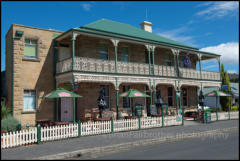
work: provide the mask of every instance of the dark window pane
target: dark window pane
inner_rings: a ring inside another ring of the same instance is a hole
[[[124,97],[123,98],[123,107],[126,108],[130,108],[130,98]],[[123,92],[128,91],[130,88],[130,86],[123,86]]]

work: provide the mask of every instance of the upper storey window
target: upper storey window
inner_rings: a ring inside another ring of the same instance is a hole
[[[122,50],[121,56],[121,60],[124,62],[128,62],[129,61],[128,58],[128,48],[127,47],[123,47]]]
[[[165,65],[168,66],[172,66],[171,58],[170,54],[166,54],[165,57]]]
[[[103,44],[100,44],[98,52],[99,52],[99,58],[103,60],[108,60],[108,49],[107,45]]]
[[[25,39],[24,55],[25,58],[37,58],[37,41],[35,40]]]

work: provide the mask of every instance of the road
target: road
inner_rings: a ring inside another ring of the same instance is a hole
[[[168,143],[156,144],[149,146],[145,146],[136,148],[131,150],[127,150],[119,152],[102,155],[87,157],[82,156],[78,158],[72,158],[72,160],[90,159],[91,160],[102,160],[115,159],[126,160],[130,159],[131,160],[135,159],[139,160],[144,159],[144,160],[151,159],[192,159],[239,159],[239,134],[238,130],[233,132],[229,132],[213,136],[206,136],[202,138],[195,138],[187,139],[180,141],[172,142]]]

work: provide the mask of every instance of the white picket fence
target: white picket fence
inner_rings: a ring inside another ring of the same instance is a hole
[[[229,119],[229,115],[228,112],[218,112],[218,120],[228,120]]]
[[[137,130],[139,127],[138,119],[124,119],[122,120],[118,120],[114,121],[113,126],[114,132],[125,131]]]
[[[89,122],[81,123],[81,134],[82,136],[91,135],[95,135],[99,134],[110,133],[111,131],[111,121],[98,121],[96,122]]]
[[[229,118],[229,113],[227,112],[218,112],[218,120],[228,120]],[[239,111],[231,111],[230,113],[230,117],[231,121],[233,119],[238,119],[239,117]],[[211,121],[216,121],[216,119],[217,121],[216,112],[212,113],[211,114]]]
[[[27,130],[23,130],[14,132],[4,133],[1,136],[1,148],[7,148],[25,145],[37,142],[37,127],[34,127]],[[46,141],[56,140],[61,139],[74,137],[78,137],[79,127],[78,123],[74,124],[64,125],[45,127],[41,127],[41,141],[45,142]],[[84,122],[80,124],[81,130],[81,136],[94,135],[107,133],[111,133],[112,127],[111,121],[103,121],[99,122]],[[122,120],[113,120],[113,131],[116,132],[124,131],[139,130],[139,119],[124,119]],[[162,117],[146,117],[140,119],[140,125],[141,129],[151,128],[156,127],[162,127]],[[177,121],[177,116],[164,116],[164,126],[182,125],[182,117],[180,116]],[[218,120],[228,120],[228,112],[218,112]],[[230,112],[231,119],[239,119],[239,112],[237,111]],[[211,113],[211,120],[214,121],[216,120],[216,113]]]
[[[41,141],[48,141],[62,139],[66,138],[77,137],[78,135],[78,124],[71,124],[67,125],[63,125],[53,126],[45,127],[41,127]]]
[[[211,121],[216,121],[217,120],[216,113],[211,113]]]
[[[15,131],[16,132],[3,133],[1,137],[1,148],[7,148],[19,146],[33,143],[37,142],[37,128],[35,127],[27,130]]]
[[[239,111],[231,111],[230,114],[230,119],[238,119],[239,117]]]
[[[178,122],[177,120],[177,116],[167,116],[169,117],[164,117],[164,126],[170,126],[177,125],[181,125],[182,123],[182,116],[180,116],[180,120]]]
[[[143,129],[147,128],[160,127],[162,126],[162,117],[148,117],[141,119],[141,128]]]

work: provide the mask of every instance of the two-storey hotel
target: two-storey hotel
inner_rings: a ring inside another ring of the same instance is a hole
[[[220,87],[221,84],[219,72],[202,71],[201,61],[212,59],[217,59],[220,68],[220,55],[201,51],[197,48],[186,45],[152,33],[152,23],[145,21],[141,23],[141,29],[130,25],[104,19],[102,19],[78,28],[72,28],[65,32],[13,24],[10,28],[6,36],[6,73],[7,95],[7,104],[12,110],[13,116],[21,122],[24,127],[27,122],[35,126],[36,120],[43,119],[49,119],[53,121],[65,121],[80,120],[85,121],[91,119],[93,113],[93,109],[98,107],[97,104],[100,89],[104,89],[104,94],[107,104],[106,113],[111,113],[114,119],[124,116],[131,115],[130,100],[126,98],[119,97],[119,93],[126,91],[132,88],[148,94],[151,98],[139,98],[133,99],[133,104],[137,103],[143,106],[143,116],[150,116],[155,107],[154,104],[157,92],[160,91],[163,100],[168,106],[168,115],[176,115],[176,93],[180,92],[180,108],[189,109],[197,109],[199,91],[203,88],[210,87]],[[41,96],[59,87],[74,91],[84,97],[75,99],[70,98],[54,99],[41,99]],[[185,57],[188,57],[190,61],[186,67]]]

